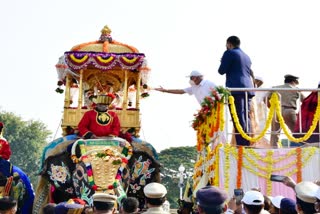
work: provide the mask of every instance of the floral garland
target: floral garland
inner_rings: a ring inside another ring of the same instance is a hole
[[[288,139],[293,142],[302,142],[308,140],[314,131],[318,123],[320,116],[320,96],[318,96],[318,99],[316,111],[313,118],[312,124],[309,129],[307,133],[302,137],[298,138],[293,137],[289,132],[288,128],[286,127],[285,122],[281,114],[281,106],[279,101],[277,99],[276,108],[276,114],[277,114],[280,125]]]
[[[209,119],[209,127],[211,127],[210,133],[209,133],[208,137],[212,138],[214,133],[218,131],[219,127],[219,109],[220,105],[217,105],[213,108],[215,108],[214,112],[213,110]]]
[[[193,182],[193,189],[195,189],[198,184],[203,173],[202,170],[202,166],[204,161],[203,160],[202,156],[200,156],[200,157],[196,163],[195,163],[194,167]]]
[[[243,146],[239,146],[238,149],[238,154],[237,159],[238,157],[237,164],[237,181],[236,186],[238,189],[241,188],[242,184],[242,174],[243,160],[243,156],[244,148]]]
[[[311,148],[306,148],[308,149],[308,153],[306,154],[305,150],[303,150],[303,155],[307,156],[305,157],[304,158],[301,154],[301,159],[299,158],[297,158],[297,163],[296,161],[297,167],[286,173],[287,176],[291,176],[295,174],[296,173],[302,174],[302,168],[308,163],[312,156],[314,156],[315,152],[316,152],[316,148],[314,147],[309,147]],[[302,176],[300,178],[297,174],[297,182],[299,178],[302,182]],[[304,160],[302,163],[302,159]]]
[[[273,154],[274,150],[268,150],[266,155],[267,161],[267,169],[266,174],[267,172],[267,178],[271,178],[270,177],[273,171]],[[267,185],[267,195],[271,195],[272,191],[272,183],[271,179],[266,179]]]
[[[290,150],[290,151],[285,154],[286,155],[281,156],[276,159],[272,159],[272,162],[275,163],[279,162],[286,159],[290,158],[291,156],[296,154],[296,151],[294,150]],[[263,161],[261,162],[266,162],[266,158],[261,157],[256,151],[255,153],[255,149],[249,148],[246,149],[246,150],[249,154],[253,156],[258,160]]]
[[[273,168],[274,164],[276,163],[273,157],[273,150],[268,150],[265,158],[259,157],[261,158],[252,159],[248,156],[250,149],[244,149],[241,153],[239,146],[238,150],[238,154],[235,150],[231,149],[230,152],[234,158],[238,159],[238,164],[237,168],[239,169],[240,166],[246,169],[253,174],[260,177],[266,179],[267,185],[267,194],[271,194],[272,190],[272,183],[269,178],[272,173],[276,172],[280,172],[291,168],[293,169],[284,174],[287,176],[291,176],[297,173],[297,182],[302,181],[302,169],[310,160],[314,156],[316,152],[317,148],[314,147],[306,148],[303,150],[299,147],[289,152],[291,157],[292,151],[296,152],[297,158],[288,163],[287,166],[280,168]],[[237,175],[237,188],[241,188],[242,172],[238,170]],[[262,167],[259,165],[257,160],[263,160],[267,167]],[[241,161],[240,165],[239,162],[240,156],[243,156],[248,163]],[[283,159],[277,158],[279,162],[285,160]],[[231,161],[226,159],[226,164]],[[254,155],[258,157],[258,154]],[[225,176],[226,178],[226,171]],[[288,157],[288,155],[285,156]],[[280,174],[282,173],[277,173]]]
[[[289,132],[288,128],[286,126],[283,118],[281,112],[281,107],[279,99],[277,95],[277,93],[273,93],[270,99],[270,110],[266,121],[266,125],[260,134],[260,135],[253,138],[247,135],[243,130],[241,125],[240,125],[238,117],[236,113],[235,107],[234,100],[233,96],[229,96],[229,100],[231,113],[235,123],[235,125],[242,137],[251,142],[256,142],[262,138],[266,133],[271,124],[274,111],[277,114],[280,125],[288,139],[293,142],[301,142],[305,141],[310,138],[310,137],[314,131],[318,123],[320,115],[320,96],[318,96],[318,103],[311,126],[308,131],[303,137],[297,138],[293,137]]]
[[[192,127],[197,131],[200,126],[200,125],[204,123],[206,118],[211,115],[213,109],[216,108],[218,103],[224,103],[225,99],[229,96],[230,96],[230,92],[226,89],[220,86],[212,90],[210,96],[205,97],[202,103],[201,104],[201,108],[198,112],[198,113],[194,115],[195,117],[192,124]]]
[[[213,185],[215,181],[214,182],[215,174],[213,174],[217,171],[215,171],[216,167],[215,156],[216,150],[211,150],[210,147],[207,146],[206,148],[207,152],[206,161],[205,166],[206,164],[206,174],[208,175],[209,179],[209,183]]]
[[[272,101],[278,98],[273,94],[272,95],[270,101],[271,107],[270,105],[268,116],[266,122],[266,124],[264,128],[259,135],[255,137],[251,137],[246,134],[243,130],[242,126],[240,125],[238,116],[237,115],[234,102],[234,98],[233,96],[229,96],[229,101],[231,114],[233,118],[235,125],[242,137],[251,142],[251,144],[258,141],[264,137],[268,129],[271,125],[273,114],[274,116],[274,112],[275,106],[274,108],[275,102]]]
[[[222,131],[224,128],[225,121],[224,118],[224,102],[226,98],[230,95],[229,91],[220,86],[215,88],[211,93],[210,96],[205,97],[201,105],[202,107],[198,112],[198,113],[194,115],[195,117],[192,123],[192,127],[197,131],[197,149],[199,152],[203,149],[202,145],[207,146],[212,140],[216,138],[219,130]]]
[[[215,150],[215,154],[214,165],[215,165],[214,172],[214,181],[213,185],[215,186],[219,186],[219,167],[220,153],[219,151],[222,146],[222,144],[218,144],[220,145],[216,146]]]
[[[244,156],[249,163],[253,166],[261,171],[268,171],[269,169],[269,164],[268,167],[264,167],[259,164],[257,160],[259,160],[267,164],[271,163],[271,165],[279,162],[283,160],[279,158],[278,161],[274,160],[272,156],[272,158],[269,158],[269,156],[267,156],[264,158],[256,158],[256,160],[252,159],[249,157],[247,149],[246,152],[245,154],[244,152]],[[296,163],[294,162],[292,162],[283,167],[278,167],[280,168],[273,169],[273,172],[277,172],[289,169],[294,165],[296,165]],[[288,158],[293,155],[293,151],[295,155],[296,150],[292,150],[289,152],[283,157],[288,157]],[[267,175],[266,178],[268,177]]]
[[[220,102],[222,103],[219,103],[220,107],[220,128],[219,126],[220,131],[223,131],[225,126],[225,118],[224,116],[225,112],[224,107],[224,103]]]
[[[224,188],[228,193],[229,188],[230,172],[229,174],[230,164],[230,154],[231,146],[230,144],[226,144],[224,148],[225,156],[224,173]]]
[[[297,154],[296,152],[297,156],[297,181],[299,184],[302,180],[302,152],[301,154],[302,150],[299,146],[296,150]]]

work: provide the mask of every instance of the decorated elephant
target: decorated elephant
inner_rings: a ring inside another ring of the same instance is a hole
[[[125,140],[121,138],[109,138],[93,140],[87,140],[79,139],[75,136],[67,136],[50,143],[44,150],[41,163],[41,170],[34,205],[34,213],[41,213],[42,207],[46,204],[50,202],[58,203],[73,198],[80,198],[90,204],[92,203],[92,195],[96,192],[109,192],[118,196],[118,201],[127,196],[133,196],[138,198],[142,206],[144,205],[143,187],[148,183],[153,181],[160,182],[160,165],[154,157],[156,154],[151,144],[143,142],[134,142],[130,144]]]

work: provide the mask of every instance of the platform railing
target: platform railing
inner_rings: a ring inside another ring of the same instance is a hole
[[[248,92],[265,93],[264,102],[266,106],[269,101],[268,98],[268,94],[272,94],[274,92],[285,92],[289,91],[296,92],[300,92],[306,97],[312,92],[318,91],[318,95],[319,97],[320,88],[226,88],[231,92],[245,92],[245,102],[248,110],[248,98],[249,100]],[[240,134],[234,132],[234,127],[232,121],[231,114],[229,110],[229,104],[228,99],[226,99],[225,108],[225,119],[226,123],[225,128],[225,134],[229,142],[232,141],[232,137],[236,134]],[[299,123],[299,128],[300,132],[294,132],[296,133],[291,132],[292,136],[294,134],[306,135],[306,132],[302,132],[301,115],[301,105],[303,103],[299,101],[300,97],[297,101],[297,105],[296,111]],[[280,136],[280,141],[288,141],[286,146],[290,147],[290,140],[286,139],[282,129]],[[271,126],[265,134],[265,138],[270,142],[271,134],[273,134]],[[313,133],[313,135],[319,135],[319,144],[320,140],[320,131],[318,127]],[[250,112],[246,111],[244,116],[247,118],[247,122],[246,126],[249,127],[248,120]],[[251,132],[246,134],[254,136],[259,134],[259,132]],[[281,105],[281,96],[279,93],[280,103]],[[268,112],[265,112],[265,117],[267,117]],[[320,123],[318,120],[318,125]]]

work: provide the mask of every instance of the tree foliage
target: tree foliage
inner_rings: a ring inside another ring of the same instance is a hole
[[[187,177],[189,172],[192,173],[194,166],[194,161],[196,160],[197,154],[196,147],[191,147],[185,146],[187,147],[178,147],[166,149],[160,152],[159,157],[159,161],[163,166],[162,173],[163,175],[161,183],[165,185],[168,191],[167,196],[168,200],[171,204],[171,208],[178,208],[178,201],[180,193],[179,184],[179,178],[180,178],[178,169],[181,164],[185,167],[186,171],[184,182],[186,185]],[[191,175],[189,174],[189,176],[193,176]]]
[[[4,136],[10,144],[11,149],[12,153],[10,160],[11,163],[21,168],[24,172],[28,174],[34,186],[35,184],[37,175],[39,171],[39,162],[42,150],[44,146],[47,142],[47,139],[51,133],[43,123],[39,121],[30,120],[28,121],[23,121],[21,117],[14,114],[10,112],[6,112],[2,111],[4,112],[0,112],[0,121],[4,123],[5,127],[4,132]]]

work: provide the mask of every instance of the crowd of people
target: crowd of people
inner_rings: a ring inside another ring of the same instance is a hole
[[[124,197],[119,204],[116,196],[108,193],[95,193],[92,198],[93,202],[92,206],[87,205],[83,200],[79,199],[71,199],[66,202],[62,202],[58,204],[50,203],[43,207],[43,214],[68,214],[72,213],[77,214],[113,214],[117,213],[124,214],[132,214],[136,213],[151,214],[166,214],[170,213],[169,208],[165,206],[167,190],[162,184],[153,182],[144,187],[144,191],[147,207],[144,211],[139,209],[139,201],[134,197]],[[5,207],[12,209],[14,201],[9,201]],[[0,198],[0,208],[2,201]],[[2,214],[1,210],[0,214]]]
[[[274,196],[268,196],[261,193],[259,188],[253,188],[244,192],[240,195],[229,196],[228,193],[221,188],[213,186],[206,186],[199,189],[196,193],[195,202],[191,210],[187,211],[179,210],[178,213],[183,214],[274,214],[309,214],[320,213],[320,189],[319,182],[303,181],[296,184],[291,177],[285,177],[282,182],[287,188],[291,188],[295,191],[296,198],[288,198],[280,195]],[[93,195],[93,206],[89,206],[80,200],[71,200],[57,204],[48,204],[43,208],[43,212],[47,214],[88,213],[99,213],[112,214],[117,213],[128,214],[132,213],[155,214],[169,214],[171,209],[165,206],[167,190],[161,183],[150,183],[144,187],[145,198],[147,206],[145,210],[139,210],[139,203],[137,199],[133,197],[126,197],[118,204],[116,196],[105,193],[97,193]],[[4,207],[8,210],[14,211],[16,204],[7,198],[2,198],[0,201],[0,207]]]
[[[212,186],[208,186],[198,190],[196,194],[196,209],[198,210],[193,213],[206,214],[259,214],[309,214],[320,213],[320,187],[317,182],[303,181],[297,184],[289,177],[285,177],[282,183],[295,191],[296,198],[288,198],[280,195],[274,196],[269,196],[262,194],[258,188],[253,188],[245,192],[240,199],[235,195],[230,197],[223,189]]]

